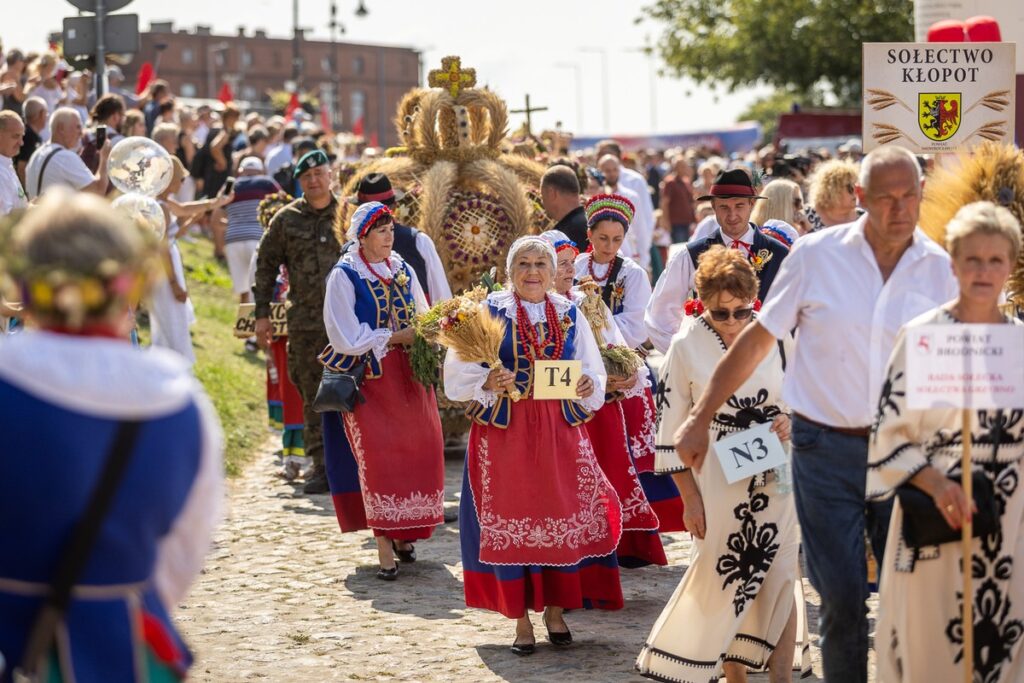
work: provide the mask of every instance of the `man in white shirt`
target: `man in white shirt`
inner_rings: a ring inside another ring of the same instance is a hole
[[[25,208],[27,204],[26,195],[15,170],[13,160],[21,148],[25,132],[25,127],[20,118],[14,111],[0,111],[0,217],[6,216],[15,210]]]
[[[677,435],[676,448],[685,463],[700,468],[708,451],[708,427],[716,409],[737,389],[781,338],[796,328],[796,345],[786,373],[782,399],[793,410],[792,457],[795,499],[811,583],[821,595],[821,638],[825,679],[832,683],[867,682],[868,628],[865,601],[868,596],[864,539],[866,531],[881,566],[892,503],[865,503],[868,439],[884,379],[883,374],[901,325],[957,295],[948,255],[916,227],[923,183],[915,157],[902,147],[881,147],[865,157],[856,193],[867,214],[857,221],[801,238],[785,261],[758,319],[749,325],[719,363],[705,391]]]
[[[609,154],[615,157],[621,163],[617,182],[619,191],[624,188],[629,190],[637,195],[637,199],[634,203],[636,210],[633,222],[630,227],[629,233],[635,241],[638,256],[634,259],[646,269],[650,270],[651,250],[654,231],[654,208],[649,186],[644,175],[631,169],[621,166],[622,152],[621,146],[613,140],[604,140],[598,143],[597,155],[598,159]]]
[[[90,171],[77,152],[82,140],[83,126],[77,112],[70,107],[60,107],[50,116],[51,141],[43,145],[33,154],[26,169],[26,189],[30,198],[34,199],[51,187],[60,186],[69,187],[75,190],[104,195],[108,186],[107,163],[112,145],[108,138],[99,154],[99,166],[95,175]]]

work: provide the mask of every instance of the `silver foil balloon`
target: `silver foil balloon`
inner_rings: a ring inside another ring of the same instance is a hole
[[[151,197],[138,193],[129,193],[119,197],[112,202],[112,207],[141,225],[153,231],[158,238],[163,238],[166,230],[166,220],[164,212],[159,203]]]
[[[125,194],[136,193],[155,198],[165,191],[172,181],[173,173],[173,163],[168,152],[153,140],[138,136],[124,138],[114,146],[108,160],[108,173],[110,180],[118,190]]]

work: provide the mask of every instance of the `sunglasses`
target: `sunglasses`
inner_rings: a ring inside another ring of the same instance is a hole
[[[732,318],[737,321],[741,321],[749,319],[753,312],[752,306],[731,311],[726,309],[710,309],[709,312],[712,319],[717,322],[724,322]]]

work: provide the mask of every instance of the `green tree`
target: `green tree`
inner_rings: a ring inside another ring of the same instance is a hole
[[[700,83],[719,84],[730,91],[760,83],[799,95],[805,104],[822,104],[833,99],[838,106],[860,107],[862,42],[907,42],[913,38],[912,1],[907,0],[657,0],[645,8],[638,21],[652,20],[662,28],[653,48],[666,64],[666,73],[689,77]]]

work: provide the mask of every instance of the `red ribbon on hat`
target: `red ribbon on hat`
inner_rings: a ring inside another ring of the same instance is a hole
[[[745,185],[717,184],[712,184],[709,194],[713,195],[726,194],[740,195],[753,197],[755,194],[753,188]]]

